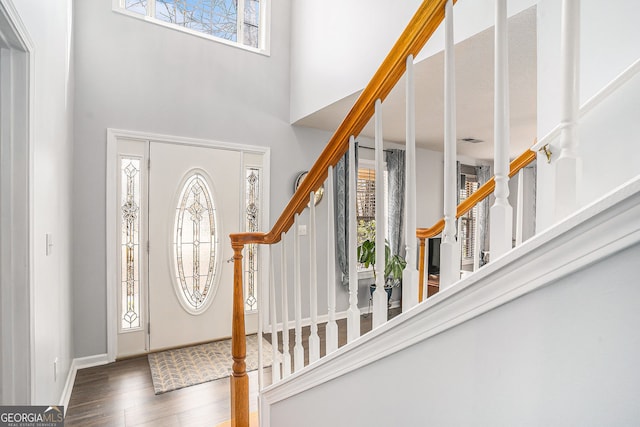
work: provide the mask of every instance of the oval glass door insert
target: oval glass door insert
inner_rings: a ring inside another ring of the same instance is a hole
[[[211,190],[204,175],[198,171],[194,171],[187,178],[182,188],[176,209],[174,233],[174,276],[180,302],[187,311],[194,314],[202,313],[215,293],[214,286],[217,269],[217,235],[215,206]]]

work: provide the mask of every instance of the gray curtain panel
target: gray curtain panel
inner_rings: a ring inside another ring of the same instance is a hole
[[[388,231],[390,248],[392,255],[399,255],[404,258],[406,253],[405,234],[404,228],[405,224],[405,150],[394,149],[386,151],[386,160],[388,175],[389,230]]]
[[[349,268],[348,251],[349,239],[348,235],[349,199],[348,181],[349,173],[349,153],[347,152],[340,160],[334,169],[335,195],[335,201],[334,206],[335,212],[336,248],[336,260],[342,274],[341,281],[344,286],[348,285],[349,279]],[[358,163],[358,158],[357,141],[355,147],[355,152],[356,166]]]
[[[480,259],[479,265],[482,266],[485,264],[483,257],[485,251],[489,250],[489,220],[488,222],[489,214],[489,197],[486,197],[483,201],[478,204],[478,215],[477,222],[479,243]],[[492,177],[491,166],[485,165],[480,166],[476,166],[476,175],[478,179],[479,186],[484,184]]]

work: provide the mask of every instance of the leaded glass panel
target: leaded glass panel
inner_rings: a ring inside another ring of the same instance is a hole
[[[120,176],[121,186],[120,191],[121,233],[121,326],[123,330],[141,327],[140,318],[140,208],[141,183],[140,158],[125,158],[120,160]]]
[[[216,261],[216,229],[215,206],[211,191],[204,176],[198,172],[194,172],[186,181],[182,189],[176,210],[174,237],[174,261],[176,280],[182,300],[191,311],[199,311],[204,307],[210,293],[215,273]]]
[[[245,228],[247,232],[255,232],[259,231],[260,197],[261,173],[260,169],[253,167],[247,167],[245,173],[245,212],[246,216],[245,223]],[[258,256],[259,246],[255,244],[249,244],[246,246],[245,259],[245,310],[250,311],[257,310],[258,262]]]
[[[157,19],[217,37],[232,41],[237,41],[237,4],[236,0],[156,0],[155,13]]]

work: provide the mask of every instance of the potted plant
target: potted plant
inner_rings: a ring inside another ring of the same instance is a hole
[[[384,270],[385,288],[389,300],[392,292],[392,288],[400,285],[403,271],[406,266],[406,260],[399,255],[391,255],[391,250],[387,240],[385,243],[385,266]],[[357,249],[357,254],[358,262],[362,264],[366,268],[373,267],[374,279],[376,276],[375,264],[376,260],[376,249],[375,238],[364,240]],[[376,289],[375,281],[370,287],[371,293]]]

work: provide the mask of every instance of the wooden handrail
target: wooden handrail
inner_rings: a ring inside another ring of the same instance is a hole
[[[444,19],[444,7],[447,0],[425,0],[421,5],[391,50],[357,100],[322,152],[270,231],[266,233],[235,233],[230,235],[231,241],[244,244],[256,243],[261,244],[273,244],[279,241],[283,232],[287,232],[292,225],[295,213],[301,213],[308,204],[310,192],[320,188],[327,176],[328,166],[335,166],[348,149],[349,136],[358,136],[373,115],[376,99],[384,100],[399,81],[406,69],[406,58],[410,55],[416,56]]]
[[[444,228],[444,217],[429,228],[418,228],[416,231],[416,236],[419,240],[419,282],[418,299],[421,303],[423,299],[423,294],[425,275],[425,270],[424,261],[426,249],[426,239],[436,236],[442,232]],[[459,218],[491,194],[495,188],[495,180],[493,176],[491,179],[481,186],[470,196],[458,205],[455,218]],[[528,149],[510,163],[510,167],[509,178],[515,176],[518,172],[531,163],[536,159],[536,152]]]
[[[470,196],[458,205],[456,213],[456,218],[460,217],[472,209],[478,203],[491,194],[495,188],[495,181],[493,177],[484,184]],[[525,152],[511,162],[510,167],[509,177],[513,177],[522,169],[531,163],[536,157],[536,153],[528,149]],[[444,217],[429,228],[418,228],[416,231],[416,238],[423,239],[433,237],[441,233],[444,227]]]

